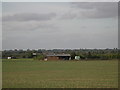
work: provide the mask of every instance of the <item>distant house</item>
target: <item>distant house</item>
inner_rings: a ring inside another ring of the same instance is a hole
[[[80,56],[75,56],[75,60],[80,60]]]
[[[52,55],[47,55],[47,60],[70,60],[71,59],[71,55],[69,54],[54,54]]]
[[[12,59],[12,57],[7,57],[7,59]]]

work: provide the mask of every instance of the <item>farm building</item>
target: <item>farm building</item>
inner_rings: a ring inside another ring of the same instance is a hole
[[[12,59],[12,57],[7,57],[7,59]]]
[[[80,56],[75,56],[75,60],[80,60]]]
[[[71,59],[71,55],[69,54],[54,54],[52,55],[47,55],[47,60],[70,60]]]

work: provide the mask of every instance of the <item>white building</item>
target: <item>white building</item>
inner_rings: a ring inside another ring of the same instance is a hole
[[[11,59],[11,57],[7,57],[7,59]]]

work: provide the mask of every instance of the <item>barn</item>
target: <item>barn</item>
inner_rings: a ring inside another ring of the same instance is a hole
[[[71,59],[71,55],[69,54],[54,54],[52,55],[47,55],[47,60],[70,60]]]

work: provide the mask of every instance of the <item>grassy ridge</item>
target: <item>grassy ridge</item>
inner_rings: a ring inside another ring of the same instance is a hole
[[[40,61],[27,61],[22,60],[18,62],[19,61],[15,61],[11,60],[13,61],[3,61],[3,88],[20,88],[18,87],[25,88],[66,88],[114,88],[118,87],[118,81],[117,83],[118,78],[117,77],[118,73],[117,66],[118,61],[117,60],[99,61],[46,61],[48,62]]]

